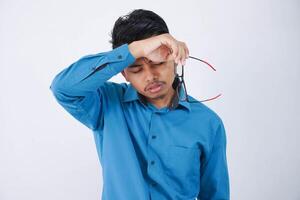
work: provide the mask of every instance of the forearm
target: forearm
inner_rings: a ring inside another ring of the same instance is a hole
[[[127,43],[111,51],[83,57],[59,73],[54,79],[50,87],[56,99],[60,105],[78,120],[91,129],[96,129],[102,121],[101,121],[104,111],[103,107],[104,103],[103,97],[107,95],[104,91],[112,91],[104,85],[107,80],[121,71],[136,60],[129,51]]]
[[[102,85],[108,80],[112,77],[120,72],[135,61],[135,58],[130,52],[127,44],[125,44],[111,51],[92,55],[85,56],[81,58],[62,71],[58,74],[56,76],[52,82],[50,87],[53,92],[58,91],[63,91],[70,94],[94,91]]]

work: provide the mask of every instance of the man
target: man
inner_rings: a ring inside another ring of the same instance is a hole
[[[102,200],[189,200],[193,199],[210,200],[229,200],[229,182],[226,155],[226,140],[225,131],[222,121],[216,113],[200,102],[192,103],[184,100],[184,91],[176,76],[176,66],[184,63],[190,53],[185,43],[177,40],[170,35],[166,24],[163,19],[152,11],[138,9],[118,19],[115,24],[112,33],[112,40],[113,50],[83,57],[58,74],[51,83],[51,88],[58,102],[72,115],[78,120],[93,131],[96,145],[103,172],[103,185]],[[107,80],[120,72],[130,84],[124,83],[115,83]],[[189,99],[197,100],[188,95]]]

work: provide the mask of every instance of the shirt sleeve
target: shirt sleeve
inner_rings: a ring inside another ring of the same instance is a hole
[[[103,118],[103,100],[104,102],[103,94],[104,88],[109,85],[108,80],[112,77],[117,74],[130,65],[135,61],[135,57],[130,52],[127,43],[110,51],[98,53],[99,54],[88,55],[81,58],[63,70],[55,76],[50,86],[50,88],[59,104],[74,117],[90,129],[96,129]]]
[[[201,171],[200,176],[200,191],[198,195],[197,199],[202,200],[229,200],[230,198],[229,189],[230,191],[229,180],[226,153],[226,134],[225,129],[223,123],[221,119],[218,119],[219,123],[215,132],[214,141],[212,145],[212,148],[206,160],[202,164],[200,169]]]

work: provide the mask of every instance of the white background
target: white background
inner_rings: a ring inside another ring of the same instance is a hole
[[[299,152],[300,128],[299,88],[300,66],[300,2],[295,0],[273,0],[183,1],[94,1],[90,0],[80,1],[48,1],[20,0],[16,1],[0,0],[0,193],[0,200],[15,200],[19,199],[38,200],[65,200],[100,199],[102,188],[102,174],[91,132],[68,114],[56,102],[49,88],[51,81],[57,73],[84,55],[111,50],[110,39],[110,32],[116,19],[137,7],[152,10],[164,18],[168,25],[172,35],[179,40],[186,42],[190,49],[190,54],[207,60],[217,68],[216,73],[193,61],[188,62],[186,77],[190,94],[199,99],[222,93],[221,99],[205,103],[223,119],[227,133],[227,153],[230,176],[231,196],[233,200],[300,200],[300,156]],[[117,82],[126,81],[119,75],[113,78]]]

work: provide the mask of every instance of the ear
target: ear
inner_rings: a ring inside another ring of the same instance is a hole
[[[126,70],[122,70],[121,72],[123,76],[126,80],[128,82],[129,82],[128,79],[127,75],[125,71]]]

